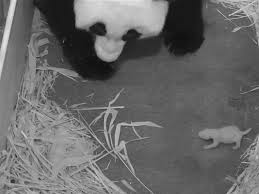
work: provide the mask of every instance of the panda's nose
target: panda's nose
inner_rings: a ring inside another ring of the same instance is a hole
[[[107,37],[104,37],[102,43],[103,48],[108,52],[111,53],[117,52],[119,48],[124,45],[124,42],[120,40],[120,41],[115,40],[106,38]]]
[[[119,40],[110,39],[106,37],[102,36],[97,36],[95,42],[95,49],[97,53],[98,57],[105,61],[109,62],[114,61],[118,58],[122,51],[125,44],[125,41]]]

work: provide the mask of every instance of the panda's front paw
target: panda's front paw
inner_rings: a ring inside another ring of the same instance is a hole
[[[185,55],[185,54],[189,53],[193,53],[198,50],[201,46],[204,40],[204,39],[203,35],[195,35],[189,32],[185,33],[181,33],[177,34],[169,35],[165,37],[165,44],[168,49],[170,53],[172,53],[177,56]]]
[[[108,63],[101,60],[98,57],[94,56],[89,56],[82,59],[81,59],[78,57],[76,57],[71,60],[71,58],[69,58],[70,63],[75,71],[79,74],[82,78],[92,80],[107,80],[109,79],[116,73],[117,69],[115,64],[113,63]]]

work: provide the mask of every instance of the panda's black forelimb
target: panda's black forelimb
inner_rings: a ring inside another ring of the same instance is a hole
[[[89,32],[75,28],[75,15],[73,9],[73,0],[34,0],[34,5],[38,8],[45,18],[51,30],[61,45],[65,57],[68,61],[74,70],[82,77],[86,79],[97,80],[106,80],[110,78],[117,71],[114,67],[113,63],[104,62],[98,58],[94,49],[94,38]]]
[[[163,31],[164,42],[170,52],[177,56],[184,55],[188,53],[192,53],[198,50],[201,46],[204,40],[204,25],[202,13],[202,9],[203,5],[202,0],[173,0],[170,2],[168,14],[166,19]]]
[[[74,70],[80,74],[83,78],[94,80],[106,80],[112,77],[116,71],[115,67],[114,67],[113,63],[111,63],[105,62],[98,58],[95,51],[94,47],[94,43],[93,39],[89,33],[85,31],[76,29],[71,35],[72,36],[65,37],[68,39],[64,39],[62,45],[63,50],[64,54],[72,66]]]

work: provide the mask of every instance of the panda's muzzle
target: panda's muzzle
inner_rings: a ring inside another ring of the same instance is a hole
[[[118,58],[122,52],[123,49],[125,44],[125,41],[121,40],[108,39],[107,37],[103,36],[96,36],[95,43],[95,49],[98,57],[102,60],[106,62],[112,62],[118,59]]]

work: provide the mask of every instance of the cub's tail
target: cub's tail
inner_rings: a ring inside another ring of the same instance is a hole
[[[242,134],[245,135],[249,133],[252,129],[253,128],[250,128],[244,131],[242,131]]]

